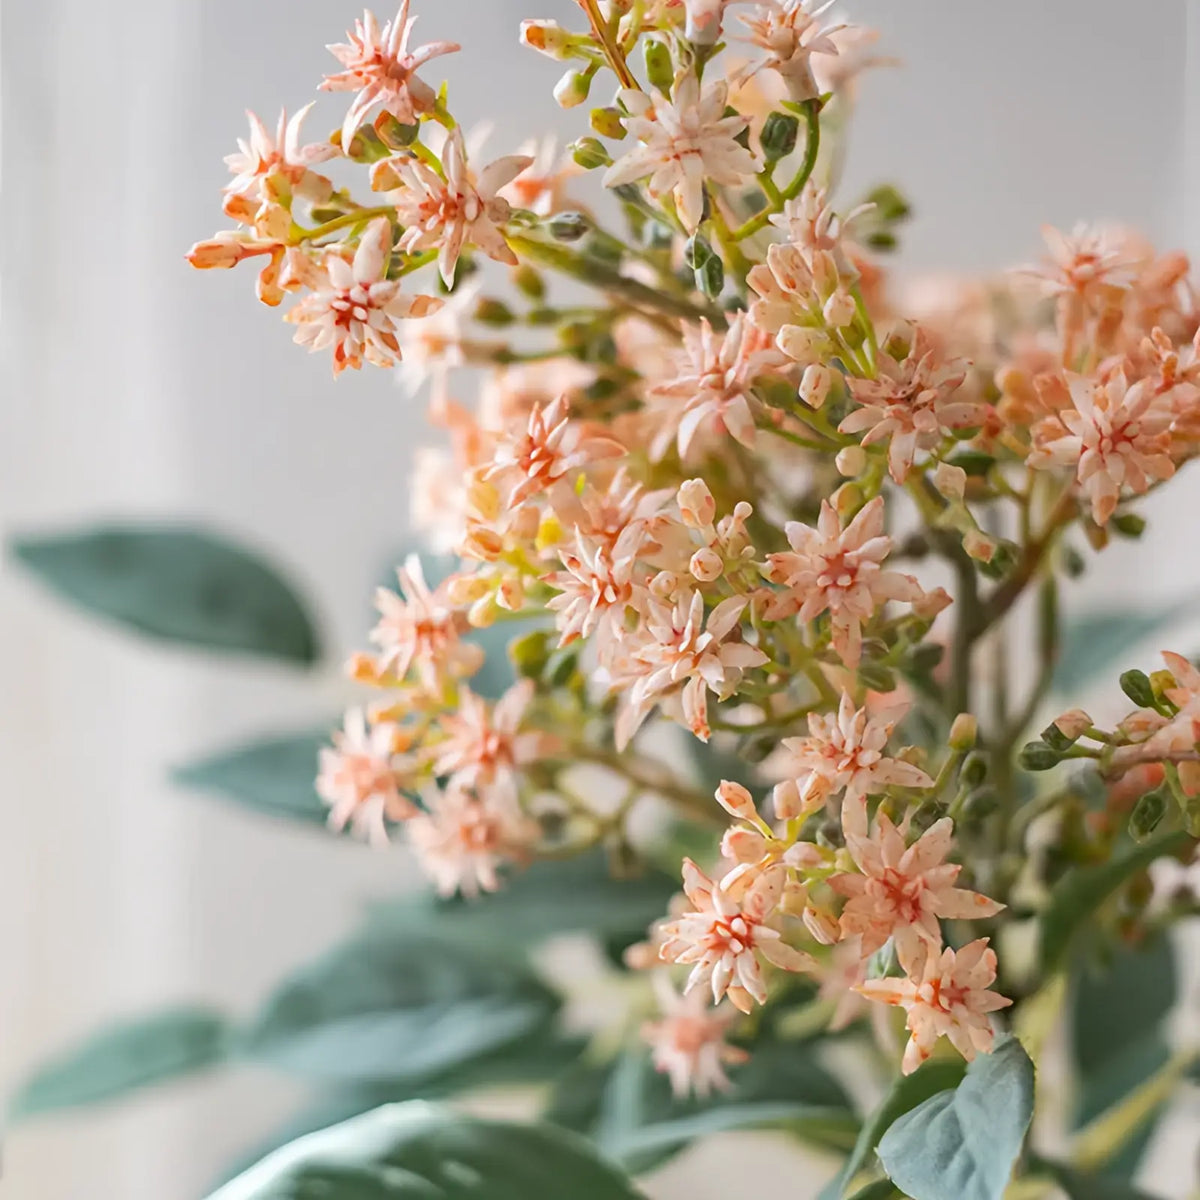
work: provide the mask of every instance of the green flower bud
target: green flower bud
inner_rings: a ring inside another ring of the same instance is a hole
[[[1132,669],[1122,673],[1119,678],[1120,687],[1127,697],[1136,705],[1143,708],[1152,708],[1156,706],[1156,700],[1151,682],[1146,673],[1140,670]]]
[[[719,296],[724,286],[724,266],[719,256],[712,255],[703,265],[695,270],[695,280],[697,289],[710,298]]]
[[[1001,540],[996,542],[995,549],[988,561],[979,563],[980,572],[989,578],[1000,579],[1007,575],[1012,569],[1016,562],[1017,556],[1017,548],[1011,541]]]
[[[795,115],[776,111],[769,114],[764,124],[760,138],[764,158],[768,163],[777,161],[792,153],[796,147],[799,124],[799,120]]]
[[[956,466],[965,471],[968,476],[977,477],[985,476],[996,461],[994,457],[981,451],[971,450],[964,450],[956,453],[947,460],[952,466]]]
[[[1110,527],[1122,535],[1134,539],[1139,538],[1146,528],[1146,520],[1136,513],[1128,512],[1113,516],[1109,523]]]
[[[385,111],[376,118],[373,124],[374,130],[384,145],[393,150],[400,150],[412,144],[416,139],[420,130],[419,123],[404,124],[397,120],[392,114]]]
[[[997,810],[1000,803],[999,795],[993,787],[985,786],[973,789],[965,799],[962,811],[964,819],[969,823],[981,822]]]
[[[583,237],[590,229],[590,223],[586,217],[576,212],[568,212],[554,215],[547,223],[547,227],[552,237],[560,241],[571,242],[576,241]]]
[[[1052,747],[1041,741],[1027,743],[1018,754],[1018,764],[1027,771],[1042,771],[1050,769],[1062,762],[1061,754]]]
[[[521,293],[534,300],[541,300],[545,294],[545,283],[541,273],[525,262],[512,270],[511,275],[514,284]]]
[[[946,805],[939,800],[931,798],[922,802],[912,815],[911,824],[915,831],[923,832],[930,828],[936,821],[946,816]]]
[[[622,118],[623,114],[617,108],[610,106],[593,108],[590,114],[589,123],[594,132],[604,137],[616,140],[623,139],[627,134]]]
[[[495,327],[502,327],[512,324],[515,318],[511,309],[500,300],[483,296],[475,305],[474,318],[483,324]]]
[[[700,270],[713,256],[713,251],[710,243],[701,235],[696,234],[687,240],[684,250],[684,262],[694,270]]]
[[[907,201],[897,188],[888,183],[875,188],[864,199],[875,206],[874,217],[885,223],[891,223],[905,219],[911,215],[911,208]]]
[[[1060,559],[1064,573],[1071,579],[1080,578],[1086,569],[1086,561],[1078,550],[1069,545],[1063,545],[1060,550]]]
[[[574,162],[587,171],[611,164],[612,160],[607,150],[599,140],[593,137],[584,137],[577,140],[569,147]]]
[[[858,669],[858,676],[867,687],[876,692],[885,693],[893,691],[896,686],[896,676],[891,669],[881,664],[867,661],[862,661]]]
[[[1143,795],[1136,804],[1130,816],[1128,825],[1131,836],[1137,841],[1145,841],[1154,832],[1165,816],[1169,806],[1169,795],[1167,789],[1161,787]]]
[[[972,751],[964,760],[960,769],[959,778],[964,785],[970,788],[976,788],[985,781],[989,768],[989,762],[986,755],[978,751]]]
[[[1070,749],[1076,739],[1069,737],[1059,728],[1057,724],[1051,723],[1040,734],[1041,739],[1054,750],[1061,753]]]
[[[644,58],[647,78],[651,86],[664,94],[669,94],[674,81],[674,67],[669,49],[663,42],[650,37],[644,44]]]
[[[866,245],[871,249],[882,252],[894,251],[899,245],[899,240],[896,235],[886,230],[877,230],[866,234],[865,241]]]
[[[916,645],[910,653],[908,659],[908,668],[912,674],[925,675],[930,673],[938,666],[945,654],[945,648],[935,643],[929,642]]]
[[[534,630],[514,640],[508,647],[508,654],[519,674],[524,677],[539,679],[549,660],[552,638],[552,634],[545,630]]]
[[[554,687],[562,687],[569,684],[578,671],[578,656],[577,651],[573,646],[565,649],[553,651],[549,656],[546,670],[548,683]]]

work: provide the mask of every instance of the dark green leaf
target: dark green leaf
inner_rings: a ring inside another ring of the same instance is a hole
[[[606,1065],[585,1064],[561,1077],[546,1114],[549,1119],[593,1138],[604,1153],[636,1174],[660,1164],[695,1138],[720,1131],[783,1125],[823,1142],[845,1145],[856,1135],[858,1123],[845,1090],[815,1059],[812,1044],[774,1041],[752,1046],[750,1062],[731,1070],[732,1090],[706,1098],[674,1099],[667,1077],[655,1071],[646,1053],[629,1051]]]
[[[895,1196],[900,1198],[901,1194],[890,1180],[880,1179],[867,1185],[854,1194],[851,1200],[892,1200]]]
[[[967,1065],[961,1058],[928,1060],[909,1075],[898,1078],[888,1094],[864,1124],[852,1151],[841,1172],[821,1193],[820,1200],[839,1200],[856,1175],[872,1164],[879,1141],[896,1120],[936,1094],[957,1087],[965,1075]]]
[[[330,1126],[386,1104],[422,1099],[440,1099],[498,1085],[542,1083],[552,1080],[577,1061],[587,1045],[584,1039],[562,1035],[555,1025],[548,1024],[530,1036],[490,1054],[470,1059],[425,1079],[353,1085],[322,1090],[320,1098],[302,1110],[222,1178],[223,1182],[244,1170],[270,1152],[302,1136]]]
[[[419,1101],[382,1107],[289,1144],[213,1194],[210,1200],[636,1200],[640,1195],[626,1179],[596,1156],[583,1141],[553,1126],[530,1126],[472,1118]]]
[[[281,986],[243,1037],[244,1052],[286,1069],[325,1080],[349,1082],[424,1079],[523,1039],[552,1019],[559,999],[518,961],[435,937],[431,931],[373,931],[341,946],[299,972]]]
[[[1033,1113],[1034,1067],[1018,1040],[1007,1038],[997,1043],[992,1053],[976,1057],[956,1090],[940,1092],[895,1121],[879,1142],[878,1152],[888,1177],[913,1200],[1002,1200]]]
[[[108,1026],[47,1063],[25,1082],[10,1104],[10,1117],[15,1118],[101,1102],[152,1084],[212,1066],[226,1057],[226,1023],[220,1014],[193,1006],[159,1012],[139,1019]]]
[[[517,944],[532,943],[555,935],[584,932],[600,936],[624,934],[646,927],[666,912],[668,902],[679,886],[676,880],[650,868],[637,877],[614,880],[605,856],[599,852],[565,861],[542,861],[512,876],[505,888],[479,901],[435,901],[424,896],[374,905],[371,911],[371,923],[378,928],[403,930],[433,927],[466,941]]]
[[[1057,690],[1077,696],[1102,673],[1119,674],[1117,669],[1137,665],[1135,652],[1139,643],[1180,616],[1183,609],[1179,604],[1152,610],[1113,610],[1086,614],[1066,623],[1061,653],[1054,673],[1054,683]]]
[[[329,744],[329,732],[328,728],[318,732],[278,736],[249,744],[173,769],[172,779],[181,786],[214,794],[260,813],[323,827],[327,826],[328,808],[317,795],[314,784],[320,747]]]
[[[1104,863],[1072,870],[1053,888],[1048,906],[1041,915],[1039,957],[1042,974],[1048,975],[1060,967],[1080,926],[1094,915],[1095,911],[1129,879],[1143,871],[1159,857],[1177,852],[1189,842],[1188,834],[1181,832],[1165,834],[1133,847]]]
[[[1171,1054],[1163,1026],[1177,999],[1178,982],[1174,951],[1169,939],[1162,935],[1142,949],[1119,949],[1101,974],[1076,972],[1071,1001],[1071,1042],[1077,1078],[1077,1106],[1073,1116],[1073,1128],[1082,1127],[1131,1092],[1165,1064]],[[1135,1171],[1153,1131],[1152,1122],[1105,1168],[1105,1175],[1128,1176]]]
[[[257,655],[309,664],[318,658],[317,634],[305,606],[276,570],[251,553],[204,530],[182,527],[113,526],[42,538],[22,538],[11,543],[14,556],[60,595],[90,612],[156,638],[221,651]]]

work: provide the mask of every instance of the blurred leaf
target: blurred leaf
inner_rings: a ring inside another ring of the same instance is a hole
[[[354,938],[298,972],[275,992],[243,1038],[244,1053],[294,1072],[330,1081],[421,1080],[518,1041],[552,1020],[560,1000],[521,963],[438,938],[429,931],[376,931]]]
[[[294,820],[325,828],[329,810],[318,795],[314,785],[320,748],[329,744],[329,731],[285,735],[263,739],[174,769],[171,776],[174,782],[184,787],[214,794],[253,810],[273,817]]]
[[[668,902],[680,886],[673,878],[651,869],[633,878],[613,879],[605,854],[598,851],[564,861],[541,861],[513,875],[501,890],[478,901],[438,901],[422,895],[373,905],[370,911],[369,924],[380,929],[410,930],[433,927],[468,942],[525,944],[562,934],[627,935],[631,930],[646,929],[653,921],[665,915]]]
[[[1180,616],[1187,609],[1177,604],[1153,610],[1112,610],[1085,614],[1068,622],[1065,626],[1061,651],[1054,675],[1055,690],[1077,696],[1105,670],[1112,675],[1114,682],[1120,668],[1137,664],[1127,657],[1142,641]]]
[[[640,1194],[617,1172],[598,1158],[584,1142],[556,1128],[480,1120],[416,1100],[407,1104],[385,1106],[308,1136],[277,1151],[250,1170],[213,1194],[209,1200],[316,1200],[320,1197],[354,1200],[637,1200]]]
[[[821,1193],[819,1200],[839,1200],[856,1176],[872,1164],[880,1139],[899,1118],[937,1094],[957,1087],[965,1076],[966,1062],[959,1058],[929,1059],[909,1075],[898,1077],[887,1095],[863,1125],[853,1149],[842,1170]]]
[[[968,1067],[962,1082],[952,1091],[941,1091],[896,1120],[879,1141],[878,1152],[888,1177],[913,1200],[1002,1200],[1033,1114],[1034,1067],[1018,1040],[1007,1038],[997,1043],[992,1053],[979,1055]]]
[[[215,1012],[194,1007],[182,1007],[107,1026],[45,1064],[24,1083],[10,1104],[9,1115],[14,1119],[57,1110],[95,1104],[171,1078],[212,1066],[225,1058],[227,1044],[225,1019]]]
[[[418,1099],[439,1099],[499,1085],[542,1083],[552,1080],[577,1061],[586,1047],[586,1039],[562,1035],[556,1025],[548,1023],[533,1034],[495,1052],[464,1061],[438,1074],[409,1082],[368,1083],[321,1090],[320,1098],[290,1119],[283,1127],[225,1174],[222,1183],[247,1168],[272,1151],[300,1137],[387,1104]]]
[[[674,1099],[667,1077],[655,1070],[646,1052],[630,1050],[604,1065],[585,1063],[562,1077],[551,1098],[545,1117],[593,1138],[603,1153],[636,1174],[652,1169],[698,1137],[729,1130],[783,1125],[824,1144],[846,1145],[857,1134],[858,1122],[846,1091],[816,1060],[811,1043],[761,1042],[752,1048],[750,1061],[731,1070],[732,1090],[705,1098]]]
[[[1074,973],[1071,1015],[1071,1045],[1078,1078],[1073,1128],[1080,1128],[1113,1106],[1165,1065],[1171,1055],[1163,1026],[1178,997],[1178,974],[1173,947],[1167,937],[1161,935],[1144,949],[1119,948],[1101,975]],[[1153,1122],[1106,1167],[1104,1174],[1126,1178],[1134,1173],[1154,1130]]]
[[[1188,834],[1178,831],[1159,836],[1134,847],[1104,863],[1071,869],[1053,888],[1048,905],[1041,915],[1039,952],[1040,970],[1047,975],[1060,967],[1080,926],[1093,916],[1097,908],[1119,889],[1124,882],[1143,871],[1159,857],[1177,852],[1189,842]]]
[[[317,635],[305,606],[277,571],[250,552],[201,529],[183,527],[106,526],[77,533],[17,539],[10,545],[16,558],[64,598],[86,610],[150,636],[214,650],[263,656],[311,665],[318,657]]]
[[[1059,1164],[1048,1164],[1055,1180],[1070,1200],[1156,1200],[1126,1181],[1084,1174]]]

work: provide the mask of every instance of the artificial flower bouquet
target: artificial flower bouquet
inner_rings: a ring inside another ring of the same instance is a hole
[[[288,979],[253,1019],[179,1010],[103,1033],[29,1082],[20,1112],[76,1102],[240,1054],[315,1080],[319,1101],[266,1158],[215,1194],[234,1197],[636,1197],[642,1176],[695,1139],[724,1130],[773,1127],[807,1146],[807,1185],[779,1179],[776,1194],[914,1200],[1146,1196],[1130,1181],[1156,1125],[1197,1064],[1166,1019],[1178,1003],[1173,928],[1198,911],[1187,868],[1200,834],[1200,672],[1178,652],[1116,674],[1128,627],[1111,611],[1080,632],[1060,611],[1060,581],[1086,572],[1090,556],[1143,530],[1137,499],[1167,482],[1200,446],[1200,309],[1183,254],[1162,255],[1120,229],[1045,230],[1044,261],[990,280],[905,290],[884,268],[908,208],[892,186],[847,199],[836,188],[859,73],[879,63],[874,35],[796,0],[582,0],[520,26],[523,44],[564,64],[556,102],[588,113],[577,140],[488,159],[426,76],[452,42],[416,43],[408,0],[390,22],[363,15],[319,87],[349,102],[332,137],[306,142],[301,111],[272,131],[253,114],[223,194],[231,227],[190,251],[201,269],[256,264],[258,299],[283,308],[299,342],[343,370],[385,367],[429,388],[429,413],[447,448],[421,447],[414,462],[412,513],[434,554],[407,558],[350,673],[365,695],[317,756],[313,738],[276,739],[184,769],[182,780],[413,854],[437,895],[380,902],[353,938]],[[131,530],[22,544],[24,559],[61,589],[104,609],[86,570],[152,580],[165,555],[189,563],[198,598],[147,618],[131,583],[108,613],[174,638],[307,660],[315,651],[302,606],[266,565],[193,532]],[[515,1084],[536,1085],[537,1123],[503,1124],[427,1101]],[[540,947],[567,936],[595,947],[590,975],[560,971]],[[564,1021],[561,1001],[591,990],[608,998],[605,1018]]]

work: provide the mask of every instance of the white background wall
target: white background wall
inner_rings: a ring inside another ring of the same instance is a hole
[[[318,597],[333,663],[364,638],[372,586],[405,537],[405,474],[423,414],[377,371],[331,383],[326,362],[293,348],[287,328],[253,300],[251,273],[197,275],[182,260],[189,243],[220,226],[221,157],[244,130],[244,106],[267,115],[306,103],[356,5],[349,0],[5,0],[3,7],[3,435],[0,439],[0,504],[5,532],[114,515],[180,515],[213,521],[277,553]],[[74,617],[6,569],[0,586],[0,1078],[6,1085],[49,1050],[109,1017],[192,996],[246,1006],[281,970],[334,938],[364,898],[405,883],[403,861],[279,828],[171,790],[162,780],[167,764],[245,734],[302,725],[337,708],[346,694],[334,666],[317,676],[198,659],[137,644]],[[1007,0],[860,0],[853,15],[885,30],[881,46],[907,62],[866,82],[846,194],[885,178],[902,184],[917,203],[903,262],[915,268],[986,270],[1036,254],[1038,224],[1098,216],[1136,222],[1164,243],[1197,242],[1200,189],[1200,9],[1182,0]],[[187,1200],[283,1109],[291,1093],[276,1077],[248,1075],[178,1087],[104,1113],[44,1122],[12,1135],[4,1148],[3,1193],[25,1200]],[[497,154],[551,123],[568,132],[583,122],[547,107],[555,67],[516,46],[515,25],[523,14],[579,19],[570,0],[545,0],[536,13],[518,0],[417,0],[422,35],[458,38],[466,50],[444,64],[459,113],[495,119]],[[1157,539],[1113,562],[1105,588],[1186,594],[1200,582],[1182,489],[1174,490]],[[686,1171],[692,1200],[728,1195],[740,1162]],[[320,105],[314,133],[340,120],[341,98]]]

